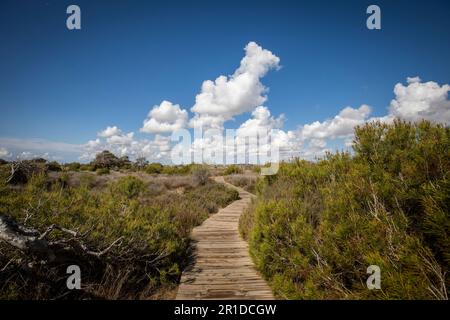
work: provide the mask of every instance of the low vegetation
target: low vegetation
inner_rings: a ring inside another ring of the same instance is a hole
[[[10,172],[10,164],[4,164],[0,181],[0,221],[2,230],[0,240],[0,299],[141,299],[169,297],[190,257],[190,247],[189,234],[193,227],[200,224],[210,214],[238,198],[238,193],[208,179],[209,174],[203,169],[181,176],[151,176],[143,172],[122,173],[116,170],[121,168],[109,164],[105,157],[91,166],[98,172],[76,172],[83,169],[81,165],[71,164],[69,170],[65,167],[63,172],[51,172],[47,170],[29,172],[26,180],[14,185],[6,182]],[[82,290],[66,290],[66,267],[74,264],[80,266],[82,279]],[[14,239],[27,239],[24,246],[14,244]]]
[[[224,177],[225,181],[229,183],[242,188],[247,191],[251,193],[255,193],[256,191],[256,185],[258,177],[258,175],[256,174],[233,174]]]
[[[268,280],[278,297],[286,299],[448,299],[450,256],[450,169],[449,128],[424,122],[414,124],[398,121],[392,124],[372,123],[355,129],[354,154],[342,153],[330,154],[320,161],[312,162],[298,160],[281,164],[279,173],[257,182],[258,199],[242,217],[240,223],[241,234],[249,240],[251,253],[258,268]],[[375,264],[381,268],[381,290],[368,290],[366,285],[367,267]]]
[[[240,232],[249,243],[250,251],[257,267],[268,281],[278,298],[287,299],[448,299],[450,255],[450,169],[450,128],[425,122],[412,123],[396,121],[392,124],[370,123],[355,129],[354,152],[330,154],[315,162],[297,160],[281,163],[279,172],[273,176],[258,177],[258,166],[203,166],[199,165],[169,166],[137,159],[134,163],[105,151],[88,164],[60,164],[39,159],[11,163],[0,161],[0,299],[97,299],[170,298],[183,270],[191,257],[189,235],[193,227],[203,222],[209,215],[238,198],[238,193],[212,181],[209,176],[225,175],[225,180],[259,196],[240,219]],[[82,290],[68,291],[66,287],[66,267],[75,264],[81,267],[82,273]],[[381,290],[368,290],[366,283],[369,265],[378,265],[381,271]]]
[[[224,171],[224,175],[240,174],[244,172],[243,171],[242,168],[237,165],[228,165]]]

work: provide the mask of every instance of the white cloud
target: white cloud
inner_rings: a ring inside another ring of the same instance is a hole
[[[101,144],[100,139],[95,139],[97,140],[91,140],[86,143],[85,147],[88,149],[94,149],[96,148]]]
[[[352,146],[354,127],[375,120],[388,122],[397,117],[405,120],[414,121],[424,119],[450,124],[450,102],[448,98],[449,84],[441,85],[431,81],[423,83],[420,77],[408,77],[405,84],[397,83],[394,88],[395,98],[390,102],[389,111],[384,117],[370,117],[371,109],[366,103],[357,108],[345,107],[338,114],[331,118],[302,125],[295,131],[283,131],[284,115],[274,117],[266,106],[262,106],[267,99],[267,88],[260,82],[269,70],[279,68],[280,59],[271,52],[250,41],[245,48],[245,54],[235,72],[229,76],[220,76],[213,81],[209,80],[203,82],[200,93],[196,95],[195,103],[191,110],[195,115],[188,122],[188,112],[178,105],[165,100],[151,109],[140,131],[155,134],[153,140],[135,138],[134,132],[125,133],[116,126],[109,126],[98,134],[98,138],[83,145],[67,144],[36,139],[32,140],[8,139],[0,138],[0,157],[11,156],[34,157],[38,154],[49,155],[49,151],[78,154],[82,160],[92,160],[96,154],[106,149],[119,156],[127,155],[132,159],[143,156],[151,161],[170,162],[171,152],[181,150],[181,143],[173,145],[170,138],[164,135],[184,128],[201,126],[204,134],[209,129],[215,129],[214,133],[196,139],[189,144],[189,151],[202,154],[200,161],[222,163],[224,156],[228,161],[231,157],[253,161],[256,157],[264,156],[270,149],[270,145],[265,140],[260,140],[256,147],[248,144],[250,138],[261,137],[268,133],[272,144],[279,148],[281,160],[295,156],[310,159],[321,156],[330,149],[326,144],[332,144],[335,148]],[[239,125],[232,140],[225,140],[222,134],[225,122],[244,112],[251,112],[251,117]],[[245,157],[247,155],[253,156],[252,160]],[[221,158],[216,155],[225,152]],[[200,160],[194,157],[195,162]]]
[[[22,151],[16,155],[16,158],[19,160],[29,160],[38,158],[42,158],[48,161],[59,161],[63,159],[63,157],[54,155],[51,155],[51,154],[47,152],[41,153],[35,153],[28,151]]]
[[[21,152],[17,157],[18,159],[23,160],[28,160],[34,158],[36,158],[35,155],[28,151],[23,151],[25,152]]]
[[[236,133],[236,141],[238,145],[244,144],[247,138],[259,136],[260,138],[258,148],[253,151],[255,154],[264,155],[268,154],[271,145],[276,146],[280,153],[281,158],[291,157],[298,154],[299,150],[300,140],[299,142],[294,131],[285,131],[281,130],[284,124],[285,118],[283,114],[282,114],[277,118],[272,117],[268,108],[263,106],[258,106],[252,113],[252,118],[241,124]]]
[[[228,164],[232,161],[256,163],[265,163],[271,151],[271,146],[275,146],[279,151],[280,158],[284,158],[291,157],[298,154],[301,143],[293,131],[287,131],[280,130],[284,122],[284,114],[276,118],[272,116],[268,108],[264,106],[258,106],[252,113],[252,117],[246,121],[235,131],[227,130],[225,138],[223,135],[223,131],[219,129],[209,129],[204,131],[202,137],[197,137],[190,146],[190,150],[195,161],[202,161],[210,163],[223,163],[224,157]],[[173,148],[177,152],[182,149],[182,145],[178,144]],[[274,153],[273,157],[277,157]]]
[[[280,59],[268,50],[262,48],[254,42],[249,42],[245,48],[246,53],[240,64],[239,68],[229,77],[221,75],[213,81],[209,80],[203,82],[200,93],[196,97],[196,102],[190,110],[196,114],[189,124],[194,127],[200,125],[207,127],[222,129],[224,122],[230,119],[234,116],[246,112],[251,111],[258,106],[263,104],[268,98],[265,94],[267,90],[260,80],[270,69],[279,67]]]
[[[312,139],[308,141],[305,141],[300,153],[301,157],[303,158],[312,160],[318,157],[324,156],[326,152],[331,150],[327,147],[327,140],[325,139]]]
[[[306,157],[323,155],[325,151],[329,150],[326,146],[329,139],[343,139],[343,145],[348,148],[352,146],[353,134],[354,127],[358,125],[362,125],[366,122],[375,121],[390,122],[397,118],[409,121],[419,121],[423,119],[448,124],[450,123],[450,101],[447,96],[450,89],[448,84],[441,86],[435,82],[431,82],[422,83],[420,77],[408,77],[406,86],[400,83],[396,84],[394,88],[395,98],[391,101],[389,111],[386,116],[369,118],[372,109],[367,105],[363,105],[357,109],[347,107],[340,111],[334,118],[326,120],[322,122],[317,121],[307,124],[300,128],[298,135],[299,139],[306,142],[302,150],[302,155]]]
[[[145,157],[151,160],[168,161],[168,157],[171,147],[170,137],[161,136],[157,134],[152,142],[146,139],[138,140],[134,139],[134,132],[110,137],[106,139],[102,139],[90,140],[83,146],[84,150],[78,159],[85,161],[92,161],[98,153],[102,151],[107,150],[119,157],[124,156],[129,156],[132,160],[140,157]]]
[[[421,82],[421,78],[417,76],[415,77],[407,77],[407,83],[409,84],[419,82]]]
[[[7,158],[11,157],[11,153],[5,148],[4,147],[0,147],[0,158]]]
[[[222,130],[224,122],[228,120],[228,119],[223,116],[219,115],[199,114],[195,114],[195,116],[194,117],[190,119],[189,123],[190,127],[197,128],[203,128],[204,130],[213,129],[217,129]]]
[[[79,155],[84,149],[83,145],[52,141],[41,139],[32,139],[6,138],[0,137],[0,149],[6,149],[8,158],[34,158],[38,157],[50,160],[73,159],[77,159]]]
[[[121,134],[121,130],[116,126],[111,126],[113,127],[108,126],[106,129],[98,133],[98,136],[107,138],[112,136],[119,135]]]
[[[182,110],[178,104],[173,104],[169,101],[163,101],[159,106],[155,105],[148,115],[148,119],[144,120],[143,126],[140,130],[141,132],[152,133],[163,133],[172,132],[186,127],[187,122],[188,118],[188,114],[186,110]]]
[[[237,131],[237,136],[255,136],[259,133],[266,133],[273,129],[278,129],[283,127],[284,121],[284,116],[283,114],[276,118],[271,117],[271,114],[268,108],[263,106],[258,106],[252,113],[252,118],[248,119],[248,120],[241,124]]]
[[[143,147],[139,146],[142,151],[142,155],[149,159],[156,159],[160,160],[169,161],[169,157],[171,149],[171,142],[170,137],[160,135],[156,135],[153,141],[147,141]]]
[[[128,145],[132,143],[133,141],[134,134],[135,133],[131,132],[127,134],[122,134],[110,136],[107,140],[108,143],[114,145]]]
[[[419,77],[407,78],[407,87],[400,83],[396,84],[394,88],[395,98],[390,102],[389,117],[396,117],[410,121],[417,121],[423,119],[437,122],[450,124],[450,101],[448,98],[448,93],[450,90],[450,85],[446,84],[441,86],[435,82],[431,81],[422,83]]]
[[[361,105],[357,110],[351,107],[347,107],[340,111],[334,118],[326,120],[323,122],[316,121],[310,124],[305,125],[300,129],[300,134],[303,139],[325,139],[344,138],[353,134],[353,130],[355,126],[363,124],[367,119],[372,109],[367,105]]]

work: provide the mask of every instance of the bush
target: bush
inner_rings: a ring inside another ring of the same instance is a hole
[[[130,199],[138,196],[145,191],[145,185],[143,181],[133,176],[128,176],[120,179],[112,184],[110,189],[112,194],[116,196],[124,196]]]
[[[445,298],[448,292],[449,250],[450,221],[449,216],[449,174],[450,170],[449,145],[450,128],[424,122],[413,124],[395,120],[394,124],[370,123],[355,129],[355,154],[337,153],[315,163],[297,160],[290,163],[282,163],[276,176],[265,177],[257,186],[259,196],[253,210],[246,212],[241,219],[241,233],[249,239],[251,253],[258,268],[270,282],[277,296],[292,299],[426,299]],[[382,273],[382,290],[368,290],[365,284],[367,277],[366,270],[369,265],[379,265]]]
[[[194,184],[199,185],[205,185],[208,181],[211,174],[210,173],[208,169],[204,167],[196,167],[192,172],[192,177]]]
[[[162,173],[163,169],[163,165],[159,163],[152,163],[147,165],[146,165],[144,170],[145,170],[146,173],[151,174],[158,174]]]
[[[98,175],[102,175],[109,174],[110,173],[110,169],[108,168],[98,168],[96,171],[96,172]]]
[[[241,174],[232,174],[234,175],[225,176],[225,181],[229,183],[242,188],[247,191],[251,193],[255,193],[256,189],[257,176],[253,176]]]
[[[5,242],[0,240],[0,265],[3,269],[0,273],[0,299],[51,299],[63,296],[68,299],[147,299],[154,296],[161,297],[160,293],[173,290],[180,278],[181,272],[190,262],[191,256],[189,236],[193,227],[203,222],[211,212],[237,198],[237,192],[211,181],[206,185],[188,188],[181,194],[163,189],[154,192],[141,180],[130,175],[110,183],[106,188],[93,188],[95,174],[85,173],[80,176],[79,187],[68,186],[60,188],[66,179],[62,174],[60,181],[49,184],[45,174],[32,175],[27,184],[21,188],[7,186],[4,181],[0,180],[0,215],[7,215],[29,228],[37,229],[41,234],[53,224],[76,231],[88,250],[99,252],[107,248],[118,239],[122,239],[99,259],[88,255],[72,255],[69,261],[34,261],[30,255],[14,249]],[[83,290],[73,290],[68,293],[65,281],[67,277],[66,268],[68,264],[78,264],[83,271]],[[53,241],[61,241],[66,247],[74,243],[72,236],[56,230],[47,237]]]
[[[131,168],[131,163],[128,158],[127,156],[126,156],[119,158],[109,151],[106,150],[96,155],[96,158],[91,163],[92,168],[93,166],[93,170],[99,169],[100,168],[104,168],[113,169],[117,170],[121,168],[127,168],[127,169]]]
[[[9,184],[17,185],[26,184],[30,178],[34,175],[43,174],[47,174],[48,168],[45,162],[45,159],[42,163],[41,159],[36,159],[32,160],[28,160],[18,161],[10,163],[9,168],[10,166],[9,174],[7,180]],[[13,173],[10,172],[13,167]]]
[[[94,167],[90,164],[81,164],[80,167],[80,171],[95,171]]]
[[[69,163],[65,165],[65,168],[69,171],[79,171],[81,168],[81,164],[77,162],[72,162],[74,163]]]
[[[50,171],[58,172],[62,171],[62,167],[61,166],[58,162],[54,161],[47,163],[47,170]]]
[[[224,175],[239,174],[243,173],[243,171],[239,166],[235,165],[230,165],[228,166],[227,166],[224,172]]]
[[[162,173],[170,175],[186,175],[193,172],[192,171],[193,166],[191,165],[177,165],[175,166],[164,166]]]
[[[159,163],[153,163],[149,164],[144,167],[144,171],[149,174],[156,174],[177,175],[188,175],[192,170],[192,165],[163,165]]]

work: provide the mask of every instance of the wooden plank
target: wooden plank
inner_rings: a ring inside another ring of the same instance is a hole
[[[194,228],[191,237],[194,241],[194,252],[193,256],[195,260],[192,266],[183,272],[177,294],[176,299],[180,300],[189,299],[222,299],[226,300],[233,299],[259,300],[274,299],[273,295],[268,285],[258,273],[248,253],[248,245],[240,236],[238,229],[239,220],[240,216],[250,203],[254,196],[242,189],[226,183],[222,177],[215,177],[217,182],[223,183],[239,192],[240,199],[234,202],[225,208],[220,209],[217,213],[212,215],[200,226]]]

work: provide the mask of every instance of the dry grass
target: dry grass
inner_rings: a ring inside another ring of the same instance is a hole
[[[191,175],[165,175],[161,174],[157,175],[152,174],[148,174],[144,172],[129,172],[129,173],[118,171],[112,171],[108,174],[98,175],[94,172],[85,171],[79,172],[70,171],[68,172],[48,172],[49,182],[54,183],[60,181],[65,181],[69,187],[79,187],[83,184],[88,184],[91,189],[97,190],[101,190],[110,184],[120,179],[128,176],[132,176],[137,178],[148,184],[150,189],[151,190],[159,194],[167,190],[171,190],[181,188],[194,187],[195,183]]]
[[[251,193],[255,193],[255,191],[256,183],[259,177],[258,174],[246,172],[248,173],[240,174],[235,174],[229,175],[224,177],[225,181],[229,183],[242,188]]]
[[[200,224],[213,212],[237,199],[238,193],[212,181],[200,186],[191,176],[177,176],[151,175],[140,172],[126,173],[113,171],[101,176],[91,172],[52,172],[48,177],[44,175],[35,176],[25,185],[12,188],[0,180],[0,214],[8,215],[17,221],[42,233],[51,225],[55,224],[64,228],[77,231],[85,245],[92,251],[99,252],[120,238],[120,245],[114,247],[98,261],[93,261],[87,256],[74,256],[71,263],[79,265],[83,271],[82,289],[68,294],[64,279],[66,278],[65,267],[57,262],[48,262],[29,269],[21,269],[35,258],[14,250],[8,243],[0,242],[0,299],[51,299],[59,297],[69,299],[154,299],[170,297],[190,256],[189,234],[193,227]],[[65,234],[56,232],[51,235],[53,240],[70,241]]]

